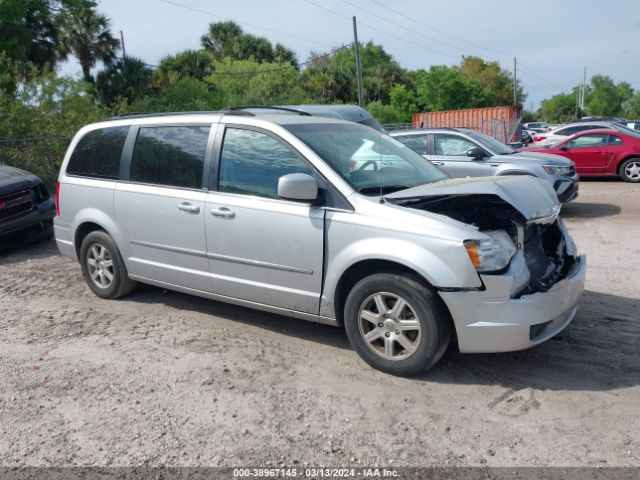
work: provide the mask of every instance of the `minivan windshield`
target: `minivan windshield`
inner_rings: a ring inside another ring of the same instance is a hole
[[[373,196],[392,192],[428,183],[432,183],[449,178],[447,174],[401,143],[386,134],[376,131],[371,128],[353,123],[284,124],[283,126],[307,145],[359,193]]]
[[[478,131],[469,129],[465,129],[464,132],[470,137],[480,143],[487,148],[496,154],[500,155],[504,155],[516,153],[515,150],[496,139],[490,136]]]

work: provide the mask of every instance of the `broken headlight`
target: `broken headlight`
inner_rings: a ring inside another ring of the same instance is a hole
[[[513,242],[505,230],[497,230],[495,231],[483,231],[490,238],[481,240],[466,240],[464,244],[471,261],[478,272],[490,272],[504,269],[509,263],[517,250]]]

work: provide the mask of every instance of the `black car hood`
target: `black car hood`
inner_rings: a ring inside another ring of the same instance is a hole
[[[40,177],[21,169],[0,164],[0,196],[18,191],[32,188],[41,183]]]

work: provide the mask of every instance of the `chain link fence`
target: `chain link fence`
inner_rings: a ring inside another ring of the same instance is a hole
[[[26,170],[40,176],[47,187],[53,192],[57,178],[60,166],[66,150],[71,140],[71,137],[63,137],[36,137],[16,139],[0,139],[0,163]]]

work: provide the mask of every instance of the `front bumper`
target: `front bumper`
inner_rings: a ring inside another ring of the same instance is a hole
[[[581,255],[568,276],[556,284],[548,291],[512,298],[514,283],[523,281],[521,262],[515,262],[505,274],[496,276],[482,276],[486,287],[485,291],[472,291],[438,292],[449,310],[454,321],[460,351],[464,353],[476,353],[505,352],[525,349],[546,341],[564,329],[571,321],[575,315],[578,300],[584,288],[586,269],[586,257]]]
[[[22,231],[35,226],[45,226],[45,222],[49,222],[55,217],[55,202],[52,197],[36,205],[31,211],[7,220],[0,222],[0,237]]]
[[[559,201],[562,203],[567,203],[573,200],[578,197],[579,184],[579,180],[577,175],[573,177],[564,177],[554,182],[554,188],[558,197]]]

